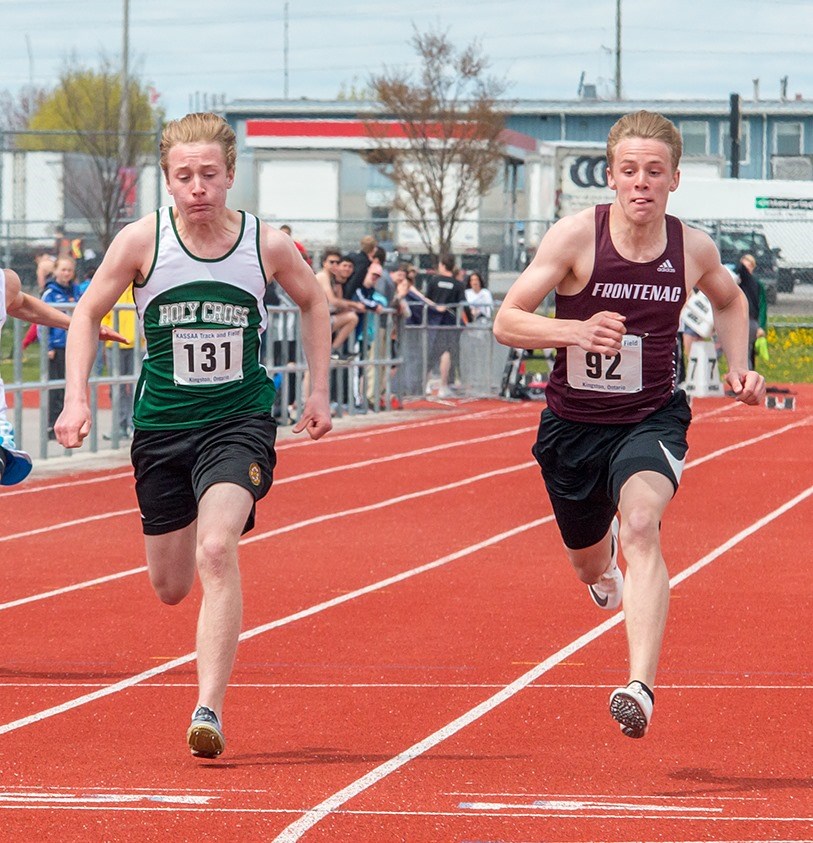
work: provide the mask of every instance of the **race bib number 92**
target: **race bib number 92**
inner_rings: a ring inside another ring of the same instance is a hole
[[[173,330],[172,344],[173,348],[173,375],[175,383],[195,386],[220,384],[243,379],[242,363],[243,357],[243,330],[239,328],[219,329],[177,329]]]
[[[623,335],[621,351],[613,355],[605,355],[594,352],[586,352],[578,346],[567,346],[567,379],[570,386],[575,389],[596,391],[605,393],[626,394],[638,392],[642,390],[642,337],[634,335]]]

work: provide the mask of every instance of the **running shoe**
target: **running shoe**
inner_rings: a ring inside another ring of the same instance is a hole
[[[619,724],[621,731],[627,736],[633,738],[641,738],[646,734],[653,709],[653,700],[639,681],[632,681],[625,687],[615,689],[610,696],[609,705],[611,715]]]
[[[225,737],[216,714],[209,708],[205,706],[199,706],[193,714],[191,724],[187,732],[187,741],[193,756],[205,758],[215,758],[221,754],[225,747]]]
[[[619,607],[622,601],[624,580],[623,575],[617,563],[619,541],[618,543],[619,523],[618,518],[614,517],[611,527],[612,539],[612,551],[610,564],[595,584],[588,585],[588,591],[594,603],[602,609],[613,610]]]

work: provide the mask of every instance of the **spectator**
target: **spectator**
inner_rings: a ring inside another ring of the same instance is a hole
[[[61,305],[76,302],[80,296],[78,286],[75,281],[75,261],[72,257],[67,256],[58,258],[55,268],[55,276],[47,283],[41,300],[51,305]],[[67,330],[63,328],[52,327],[50,328],[41,328],[41,341],[47,341],[48,353],[48,380],[65,380],[65,357]],[[64,388],[48,390],[48,418],[47,429],[49,439],[55,439],[54,425],[62,409],[64,398]]]
[[[292,236],[292,230],[290,226],[286,224],[281,225],[279,230],[289,236],[293,240],[294,244],[307,264],[312,268],[312,260],[307,250],[302,243],[296,240]]]
[[[37,293],[41,298],[47,284],[53,277],[55,266],[55,259],[46,253],[35,257],[36,271]],[[23,351],[30,345],[38,340],[38,333],[37,324],[32,323],[23,338],[21,345]]]
[[[753,255],[745,254],[741,258],[736,270],[740,287],[748,301],[749,321],[749,367],[754,370],[756,355],[755,349],[757,339],[766,336],[767,326],[767,298],[764,286],[753,274],[756,268],[756,261]]]
[[[322,269],[316,273],[316,277],[327,298],[331,316],[332,343],[331,350],[333,359],[343,359],[353,355],[343,348],[347,340],[355,331],[359,318],[353,303],[343,298],[340,290],[338,296],[336,290],[337,282],[335,273],[340,265],[341,253],[337,248],[329,248],[323,253],[322,262]]]
[[[139,340],[137,322],[132,291],[132,286],[128,286],[116,302],[116,310],[108,313],[102,320],[102,324],[115,329],[126,338],[126,342],[120,343],[118,352],[112,351],[111,358],[114,362],[118,356],[118,372],[113,368],[111,374],[125,376],[134,374],[136,349]],[[134,387],[132,381],[111,387],[111,399],[113,394],[113,390],[117,388],[118,417],[115,421],[118,426],[118,436],[128,438],[133,435],[133,401]],[[114,343],[109,340],[105,345],[109,351]]]
[[[361,238],[360,245],[360,251],[355,253],[351,253],[350,256],[354,266],[353,272],[346,283],[345,292],[346,297],[350,299],[354,299],[356,290],[362,285],[374,256],[377,245],[376,238],[370,235],[367,235]]]
[[[363,306],[364,312],[359,317],[356,335],[361,354],[368,360],[376,359],[381,351],[381,343],[376,341],[380,333],[377,329],[378,323],[388,303],[384,296],[375,289],[376,284],[381,276],[383,269],[380,263],[372,261],[361,286],[355,290],[354,300]],[[364,407],[362,395],[366,395],[368,406],[371,406],[374,396],[374,378],[372,365],[359,370],[359,381],[355,397],[357,407]],[[366,384],[366,390],[362,389],[362,383]]]
[[[376,283],[376,290],[384,296],[390,303],[395,295],[395,284],[390,273],[385,266],[386,256],[386,252],[381,246],[377,246],[373,254],[373,261],[376,261],[381,267],[381,275]]]
[[[80,296],[86,291],[89,286],[94,274],[96,270],[96,266],[92,264],[85,268],[82,279],[79,283],[78,286]]]
[[[465,297],[468,304],[468,309],[472,321],[487,322],[491,320],[494,302],[492,294],[487,288],[479,272],[475,271],[469,275],[465,292]]]
[[[0,332],[8,315],[25,321],[53,328],[67,329],[71,319],[68,314],[53,308],[34,297],[23,292],[19,276],[13,270],[0,268]],[[32,464],[30,456],[16,446],[14,429],[6,414],[7,408],[2,378],[0,378],[0,485],[10,486],[19,483],[27,477],[31,470]],[[110,332],[106,327],[102,327],[99,334],[101,338],[124,339],[120,335]]]
[[[430,349],[427,364],[428,374],[438,367],[440,378],[438,397],[445,398],[451,395],[450,380],[455,378],[459,369],[459,344],[460,340],[458,311],[460,303],[466,301],[464,285],[454,277],[454,258],[450,255],[442,255],[436,273],[430,276],[427,284],[426,295],[436,306],[428,311],[428,323],[430,327],[429,343]]]

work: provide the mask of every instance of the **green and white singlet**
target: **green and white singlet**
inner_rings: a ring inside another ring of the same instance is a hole
[[[242,211],[242,227],[235,245],[222,257],[213,259],[199,258],[190,253],[179,238],[171,207],[161,207],[156,213],[156,245],[153,265],[146,279],[132,289],[147,348],[135,396],[134,427],[149,430],[196,428],[224,419],[270,411],[275,399],[275,386],[260,362],[260,337],[266,326],[266,310],[262,300],[267,282],[260,257],[259,219]]]

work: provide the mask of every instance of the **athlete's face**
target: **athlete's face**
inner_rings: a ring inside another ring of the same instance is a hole
[[[224,153],[219,143],[190,143],[174,145],[168,152],[166,185],[168,192],[172,195],[179,212],[193,223],[205,223],[212,219],[225,208],[227,192],[234,182],[234,171],[227,170]]]
[[[618,143],[614,153],[612,166],[607,170],[608,184],[616,193],[616,203],[630,220],[643,223],[660,218],[665,212],[669,193],[677,188],[679,181],[679,171],[672,168],[670,148],[662,141],[650,139],[628,138]]]

